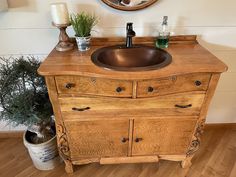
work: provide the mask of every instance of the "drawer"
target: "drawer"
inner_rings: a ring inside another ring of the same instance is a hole
[[[193,93],[183,93],[179,94],[175,94],[150,98],[131,99],[125,98],[120,99],[118,98],[95,98],[75,97],[71,97],[59,98],[59,102],[61,107],[61,111],[64,119],[71,119],[88,118],[110,116],[108,117],[113,118],[123,116],[133,118],[131,117],[144,116],[150,116],[154,117],[170,115],[178,115],[182,116],[187,115],[199,115],[203,101],[204,101],[205,94]]]
[[[58,91],[59,94],[83,94],[100,95],[104,96],[125,97],[132,97],[132,82],[130,81],[115,80],[109,79],[105,79],[90,77],[70,76],[56,76],[55,78]]]
[[[195,74],[191,74],[175,76],[151,80],[147,80],[138,82],[137,89],[137,97],[148,97],[162,95],[174,93],[186,92],[191,91],[206,91],[211,77],[211,74],[205,73],[197,73]]]

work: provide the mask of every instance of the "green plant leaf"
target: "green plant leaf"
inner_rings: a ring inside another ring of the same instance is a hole
[[[86,37],[91,35],[92,28],[96,25],[98,21],[96,16],[88,13],[82,12],[81,13],[73,14],[70,15],[70,21],[73,28],[75,32],[75,36],[78,37]]]

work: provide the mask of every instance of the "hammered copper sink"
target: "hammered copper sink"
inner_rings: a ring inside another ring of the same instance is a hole
[[[124,46],[111,46],[107,47],[104,47],[97,50],[92,54],[91,58],[93,63],[98,66],[105,69],[120,71],[141,71],[154,70],[162,68],[166,66],[171,63],[172,59],[171,55],[167,52],[164,50],[152,47],[146,46],[134,46],[130,48],[128,48]]]

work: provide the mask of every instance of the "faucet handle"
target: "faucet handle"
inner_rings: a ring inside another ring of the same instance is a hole
[[[133,23],[132,22],[128,22],[126,26],[127,30],[130,30],[131,29],[132,31],[133,27]]]

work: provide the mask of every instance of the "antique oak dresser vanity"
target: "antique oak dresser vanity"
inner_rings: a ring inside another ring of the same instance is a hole
[[[45,77],[51,102],[53,106],[56,122],[58,148],[61,156],[65,163],[65,168],[68,173],[73,173],[73,165],[79,165],[97,162],[104,164],[151,162],[157,162],[160,160],[180,161],[183,168],[191,165],[191,160],[200,145],[200,135],[202,134],[206,116],[209,105],[217,85],[221,73],[227,71],[227,66],[196,42],[196,36],[177,36],[171,38],[170,47],[166,50],[172,55],[172,63],[161,69],[149,71],[128,72],[107,70],[94,65],[91,60],[91,54],[96,50],[105,46],[120,44],[124,44],[124,38],[97,38],[93,39],[91,49],[86,52],[80,52],[76,49],[66,52],[59,52],[54,49],[40,66],[38,72]],[[153,45],[154,38],[150,37],[138,37],[134,39],[134,43],[149,45]]]

